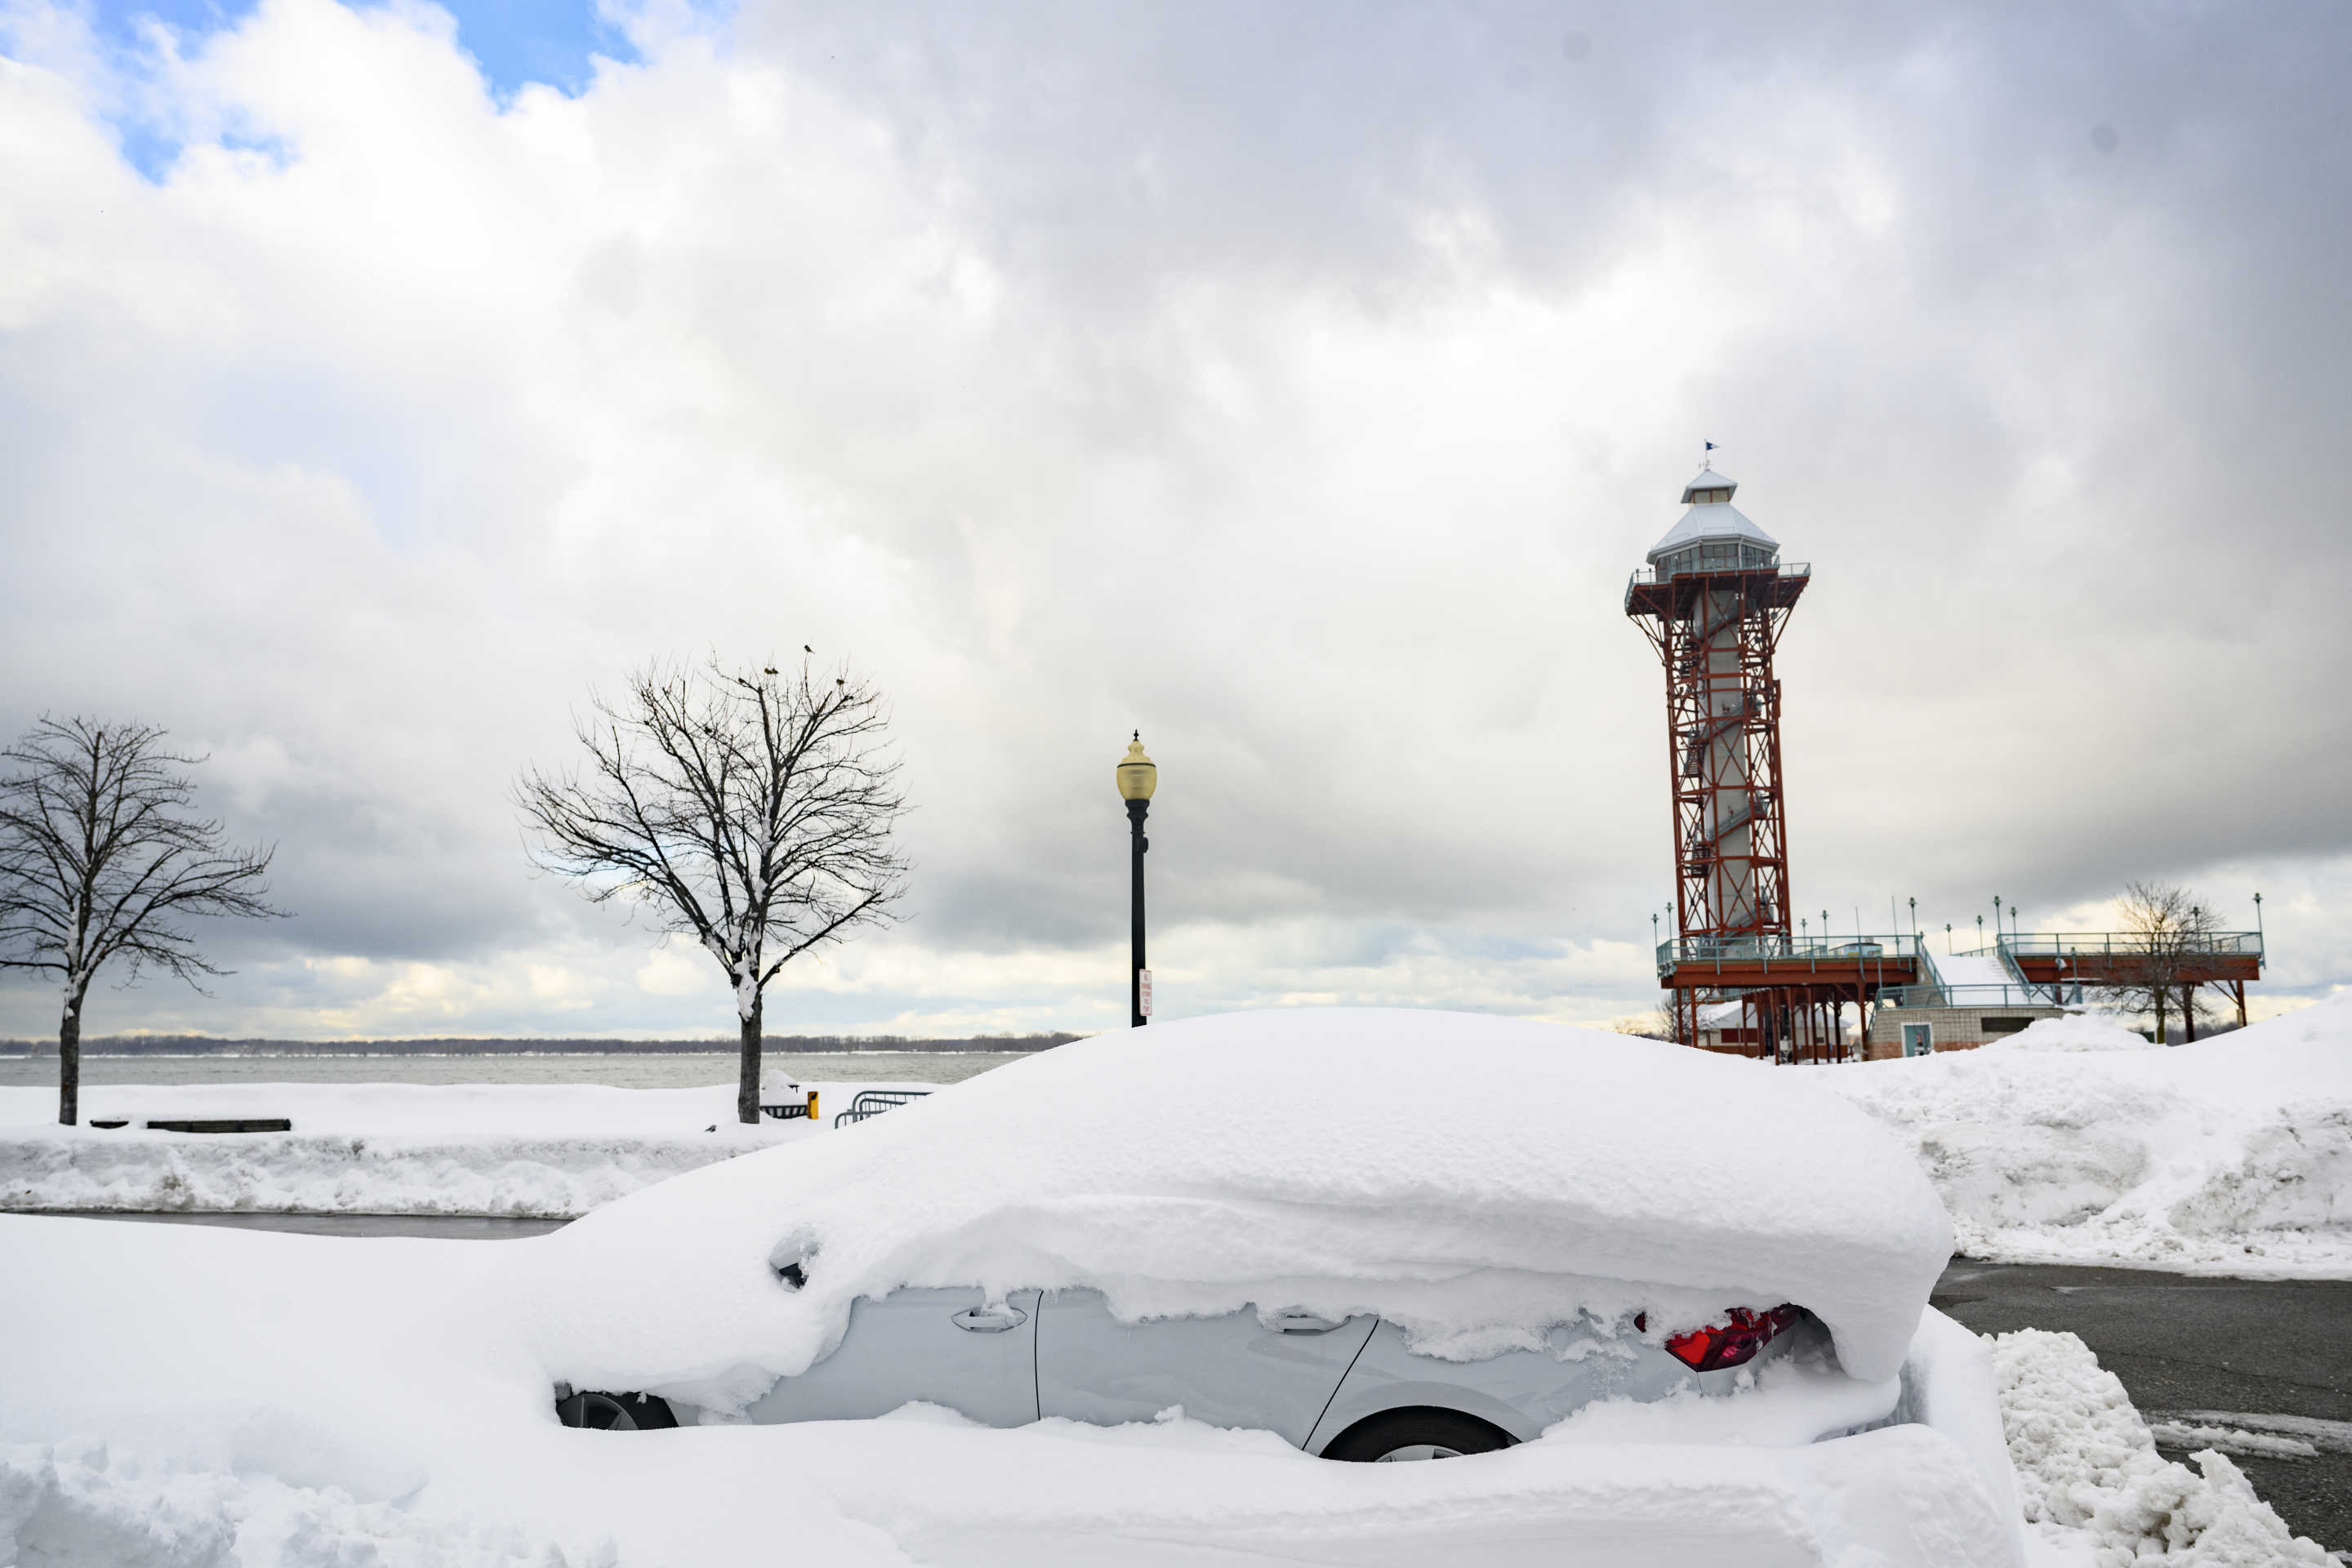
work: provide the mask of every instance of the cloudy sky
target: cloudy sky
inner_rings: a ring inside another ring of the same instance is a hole
[[[93,997],[88,1027],[274,1036],[726,1033],[732,1016],[716,964],[530,870],[509,795],[519,768],[566,762],[588,693],[653,656],[844,659],[889,694],[910,799],[908,921],[790,973],[768,1007],[772,1033],[1096,1029],[1124,1018],[1125,827],[1110,771],[1136,725],[1163,770],[1152,817],[1153,955],[1163,1015],[1343,999],[1604,1020],[1651,1005],[1650,917],[1671,895],[1661,673],[1619,597],[1710,438],[1750,514],[1816,574],[1782,647],[1792,888],[1809,919],[1885,930],[1890,897],[1967,931],[1999,893],[2034,928],[2094,929],[2126,879],[2184,880],[2235,926],[2263,892],[2274,1009],[2352,982],[2352,549],[2343,443],[2352,391],[2344,250],[2352,200],[2351,26],[2340,6],[1045,5],[530,3],[0,5],[0,729],[52,710],[152,721],[204,752],[204,798],[244,838],[275,842],[282,922],[208,933],[233,975],[207,997],[156,981]],[[0,1034],[54,1033],[52,994],[0,988]]]

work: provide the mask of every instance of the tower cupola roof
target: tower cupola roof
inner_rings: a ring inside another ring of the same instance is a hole
[[[1751,563],[1760,564],[1777,558],[1779,542],[1729,503],[1738,481],[1705,468],[1683,488],[1682,500],[1690,509],[1646,555],[1649,563],[1656,566],[1671,556],[1683,571],[1727,567]]]
[[[1703,468],[1684,489],[1681,499],[1685,505],[1705,501],[1728,501],[1738,482],[1727,476],[1722,476],[1708,467]]]

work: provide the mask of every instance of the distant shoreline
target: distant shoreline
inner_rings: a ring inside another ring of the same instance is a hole
[[[730,1039],[674,1040],[433,1038],[333,1041],[235,1040],[181,1036],[104,1037],[81,1043],[84,1058],[440,1058],[700,1055],[737,1056],[740,1043]],[[761,1043],[764,1054],[1032,1053],[1083,1038],[1073,1033],[1043,1035],[923,1039],[897,1037],[768,1037]],[[0,1038],[0,1059],[58,1059],[56,1042]]]

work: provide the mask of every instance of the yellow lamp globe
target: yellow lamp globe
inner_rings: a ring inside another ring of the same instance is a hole
[[[1156,787],[1157,766],[1144,752],[1137,731],[1124,759],[1117,765],[1116,775],[1118,791],[1122,798],[1129,801],[1150,801]]]

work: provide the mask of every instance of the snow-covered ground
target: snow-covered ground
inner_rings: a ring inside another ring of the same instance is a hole
[[[877,1422],[604,1435],[553,1428],[538,1389],[510,1385],[494,1345],[451,1336],[498,1289],[496,1264],[537,1244],[362,1241],[0,1217],[0,1255],[42,1289],[14,1297],[0,1366],[0,1563],[32,1568],[719,1568],[739,1563],[1037,1568],[1041,1565],[1482,1564],[1770,1565],[1828,1563],[1971,1568],[2010,1562],[1993,1521],[1953,1507],[1949,1446],[1922,1427],[1901,1427],[1798,1447],[1661,1444],[1621,1417],[1475,1460],[1419,1466],[1347,1467],[1309,1459],[1267,1434],[1215,1429],[1180,1416],[1114,1429],[1055,1421],[1003,1432],[919,1406]],[[1994,1346],[2005,1432],[2036,1568],[2122,1568],[2157,1559],[2191,1568],[2318,1567],[2329,1559],[2290,1535],[2221,1455],[2199,1455],[2197,1471],[2161,1460],[2121,1388],[2072,1336],[2025,1332]],[[1841,1548],[1906,1513],[1917,1524],[1908,1556],[1840,1556]]]
[[[1950,1213],[1960,1250],[1983,1260],[2106,1263],[2249,1277],[2352,1277],[2352,992],[2293,1014],[2191,1045],[2155,1048],[2136,1034],[2095,1016],[2044,1020],[2009,1040],[1981,1049],[1822,1069],[1814,1075],[1911,1144]]]
[[[552,1091],[539,1135],[590,1163],[652,1137],[709,1154],[741,1151],[546,1237],[501,1243],[320,1237],[0,1215],[0,1562],[22,1568],[632,1564],[1335,1563],[1964,1564],[2115,1568],[2153,1555],[2186,1564],[2313,1563],[2218,1453],[2168,1466],[2116,1386],[2070,1336],[2011,1335],[1994,1350],[1922,1305],[1948,1237],[1907,1151],[1916,1132],[1867,1093],[1853,1096],[1904,1138],[1891,1142],[1823,1087],[1944,1082],[1958,1067],[2016,1087],[2004,1065],[2167,1061],[2163,1053],[2020,1050],[1804,1075],[1606,1037],[1417,1015],[1444,1050],[1363,1016],[1329,1015],[1304,1049],[1241,1026],[1104,1040],[1008,1067],[852,1132],[788,1124],[731,1131],[729,1091]],[[999,1431],[924,1406],[876,1421],[622,1434],[563,1431],[550,1408],[558,1378],[718,1391],[805,1364],[852,1292],[949,1276],[1102,1288],[1134,1310],[1217,1311],[1244,1298],[1397,1313],[1454,1354],[1490,1352],[1546,1312],[1650,1310],[1649,1333],[1713,1300],[1800,1299],[1824,1310],[1854,1380],[1885,1380],[1897,1423],[1816,1442],[1772,1378],[1702,1406],[1591,1407],[1507,1452],[1425,1466],[1345,1466],[1311,1459],[1268,1434],[1213,1428],[1181,1415],[1113,1429],[1055,1420]],[[473,1125],[452,1129],[448,1089],[366,1090],[339,1101],[196,1105],[178,1089],[166,1105],[96,1104],[97,1111],[297,1115],[292,1140],[16,1130],[10,1142],[177,1152],[342,1139],[342,1173],[267,1178],[338,1207],[369,1207],[339,1184],[380,1143],[405,1149],[409,1200],[501,1181],[518,1106],[494,1090],[458,1091]],[[2269,1053],[2325,1053],[2341,1031],[2323,1014],[2313,1036],[2232,1037]],[[1761,1160],[1789,1178],[1767,1194],[1728,1177]],[[789,1253],[807,1279],[787,1292],[771,1271]],[[1252,1073],[1255,1097],[1202,1092]]]
[[[1217,1429],[1181,1416],[1108,1429],[1056,1421],[998,1431],[923,1406],[877,1421],[632,1434],[569,1433],[551,1425],[543,1389],[512,1379],[495,1345],[455,1342],[447,1307],[494,1288],[466,1264],[539,1244],[396,1244],[106,1226],[92,1291],[73,1290],[18,1326],[8,1343],[43,1339],[79,1373],[27,1371],[31,1350],[0,1351],[0,1373],[24,1392],[0,1413],[0,1558],[48,1568],[556,1568],[556,1564],[694,1568],[786,1562],[849,1568],[1323,1564],[1606,1564],[1661,1568],[1869,1562],[1893,1568],[2016,1563],[2008,1537],[1941,1434],[1912,1425],[1801,1447],[1547,1439],[1475,1459],[1409,1466],[1345,1466],[1307,1458],[1268,1433]],[[214,1280],[224,1268],[278,1282],[285,1304],[256,1324]],[[178,1302],[80,1314],[107,1299],[141,1302],[142,1280],[192,1280]],[[100,1230],[96,1221],[0,1219],[0,1247],[26,1260],[11,1227]],[[7,1442],[37,1421],[82,1435],[55,1443]],[[1896,1552],[1858,1559],[1846,1547],[1894,1541]]]
[[[331,1564],[367,1563],[980,1564],[1496,1563],[2020,1565],[2022,1539],[1985,1348],[1923,1304],[1949,1245],[1941,1209],[1903,1148],[1806,1078],[1654,1044],[1488,1018],[1338,1012],[1210,1020],[1095,1041],[1011,1066],[852,1131],[821,1132],[685,1174],[545,1237],[499,1244],[362,1240],[0,1215],[7,1331],[0,1341],[0,1520],[19,1562]],[[1802,1300],[1832,1331],[1837,1360],[1802,1376],[1736,1377],[1702,1400],[1692,1384],[1636,1412],[1587,1407],[1517,1448],[1436,1464],[1348,1466],[1314,1459],[1270,1435],[1163,1415],[1115,1429],[1051,1420],[1000,1431],[928,1407],[870,1421],[614,1434],[562,1430],[551,1414],[555,1384],[668,1392],[723,1415],[826,1351],[856,1295],[943,1281],[1098,1289],[1122,1314],[1377,1310],[1446,1356],[1545,1353],[1541,1325],[1589,1324],[1586,1343],[1660,1337],[1740,1303]],[[1800,1207],[1737,1177],[1761,1162],[1821,1196]],[[1257,1088],[1246,1100],[1202,1092],[1248,1072]]]
[[[932,1083],[806,1083],[820,1093],[818,1122],[766,1121],[749,1128],[736,1121],[733,1083],[690,1089],[626,1089],[584,1085],[233,1084],[84,1088],[80,1128],[58,1125],[54,1089],[0,1088],[0,1209],[22,1211],[229,1211],[573,1216],[666,1178],[750,1151],[824,1133],[862,1089],[937,1089]],[[242,1134],[147,1132],[145,1120],[289,1118],[291,1133]],[[88,1123],[120,1118],[131,1125],[108,1131]]]

